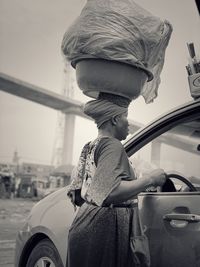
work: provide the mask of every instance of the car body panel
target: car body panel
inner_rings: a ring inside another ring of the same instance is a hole
[[[186,193],[178,192],[173,192],[169,193],[145,193],[139,195],[139,207],[142,223],[143,226],[149,239],[152,267],[167,267],[171,266],[182,267],[192,266],[195,267],[200,266],[200,192],[190,192]],[[192,219],[196,215],[197,219],[196,221]],[[188,220],[186,215],[191,215]],[[182,220],[180,219],[180,215],[182,215]]]
[[[53,242],[60,254],[63,264],[66,262],[67,242],[69,228],[76,214],[73,206],[67,196],[66,188],[63,188],[51,194],[46,197],[37,203],[32,209],[23,228],[19,231],[18,236],[16,242],[15,265],[17,267],[19,266],[20,256],[25,248],[25,244],[29,243],[34,235],[44,234],[47,237]]]

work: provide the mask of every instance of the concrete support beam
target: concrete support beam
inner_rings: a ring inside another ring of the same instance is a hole
[[[66,115],[65,116],[64,136],[63,144],[62,159],[62,165],[68,165],[72,164],[73,152],[74,137],[75,125],[75,115],[73,114],[68,114]]]
[[[28,83],[12,77],[6,74],[0,73],[0,90],[14,95],[37,103],[50,108],[61,111],[65,114],[65,119],[63,147],[60,152],[62,155],[62,165],[71,164],[73,155],[74,132],[75,130],[75,116],[77,115],[88,119],[92,119],[83,113],[83,103],[66,97],[53,92]],[[133,133],[139,129],[142,125],[138,123],[133,121],[129,121],[130,127],[130,133]]]
[[[155,140],[156,141],[152,141],[151,148],[151,162],[154,164],[158,167],[160,166],[160,160],[161,144],[160,142]]]
[[[159,142],[165,144],[178,148],[182,150],[184,150],[191,153],[199,155],[198,144],[199,146],[198,139],[192,139],[182,136],[177,136],[176,134],[170,133],[165,133],[167,134],[163,135],[159,138]]]
[[[78,101],[68,98],[53,92],[49,90],[44,89],[26,82],[20,80],[7,75],[2,73],[0,73],[0,90],[14,95],[20,97],[24,98],[48,107],[51,108],[62,111],[62,110],[66,110],[68,108],[74,108],[78,107],[80,110],[82,106],[82,103]]]
[[[49,90],[44,89],[39,87],[23,81],[2,73],[0,73],[0,90],[14,95],[40,104],[60,111],[66,114],[73,114],[90,119],[90,117],[86,116],[83,112],[83,103],[63,96],[55,93]],[[130,126],[130,133],[134,133],[143,125],[131,120],[129,120]]]

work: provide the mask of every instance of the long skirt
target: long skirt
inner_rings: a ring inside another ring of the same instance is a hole
[[[99,207],[85,203],[84,203],[79,210],[75,219],[70,229],[68,240],[67,267],[132,267],[136,266],[132,259],[132,254],[130,246],[130,238],[132,231],[133,216],[136,215],[135,208],[121,207]]]

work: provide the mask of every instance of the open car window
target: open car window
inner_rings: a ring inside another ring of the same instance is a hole
[[[198,187],[200,192],[200,118],[195,118],[188,121],[181,122],[169,130],[153,139],[153,140],[145,145],[129,158],[138,177],[139,178],[154,169],[161,168],[168,173],[177,173],[185,177]],[[177,191],[187,190],[186,185],[176,179],[173,179]]]

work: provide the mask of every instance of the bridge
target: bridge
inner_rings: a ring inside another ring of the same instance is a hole
[[[63,147],[62,156],[62,160],[61,165],[72,165],[73,146],[74,140],[75,120],[75,116],[79,116],[91,119],[83,113],[83,103],[75,100],[53,92],[39,87],[4,74],[0,72],[0,90],[14,95],[37,103],[42,105],[59,111],[65,113],[65,121]],[[151,155],[152,161],[159,162],[161,145],[162,143],[169,144],[173,141],[173,146],[179,148],[194,153],[193,149],[188,148],[188,145],[184,143],[174,135],[166,135],[162,139],[152,143],[151,151]],[[131,120],[129,120],[130,129],[130,133],[135,133],[138,129],[142,127],[142,124]]]
[[[62,161],[62,165],[72,164],[73,147],[74,137],[75,120],[75,116],[79,116],[84,117],[88,119],[92,119],[83,113],[83,103],[48,90],[29,83],[2,73],[0,73],[0,90],[8,93],[34,102],[42,105],[56,110],[64,113],[65,115],[64,137],[63,144]],[[143,125],[131,120],[129,120],[130,128],[130,133],[134,133]]]

